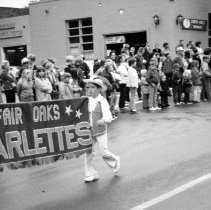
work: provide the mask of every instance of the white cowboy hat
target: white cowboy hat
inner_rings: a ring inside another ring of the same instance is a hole
[[[102,92],[106,91],[107,87],[106,86],[100,78],[96,76],[93,77],[89,79],[84,79],[83,81],[86,83],[91,83],[96,84],[100,86],[102,90]]]

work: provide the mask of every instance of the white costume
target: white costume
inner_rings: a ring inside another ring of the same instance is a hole
[[[93,147],[93,151],[91,152],[87,152],[85,155],[85,181],[92,181],[99,178],[98,172],[95,169],[93,162],[95,151],[94,151],[97,144],[98,146],[99,152],[103,159],[110,168],[114,169],[114,173],[117,166],[117,162],[119,161],[119,157],[114,155],[108,150],[107,143],[107,127],[105,133],[94,137]],[[98,102],[100,102],[102,111],[102,119],[103,119],[105,123],[107,123],[111,122],[112,118],[112,117],[107,100],[104,98],[99,94],[96,98],[90,98],[89,101],[90,122],[91,126],[93,125],[92,116],[92,114]]]

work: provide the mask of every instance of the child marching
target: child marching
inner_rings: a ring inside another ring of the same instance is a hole
[[[93,151],[98,144],[99,151],[101,156],[105,162],[109,167],[113,169],[114,173],[118,173],[120,166],[120,157],[113,154],[108,150],[107,143],[107,123],[112,122],[112,115],[110,111],[109,105],[106,99],[101,95],[101,91],[105,91],[106,88],[102,81],[97,77],[90,79],[84,81],[87,83],[86,87],[88,92],[87,95],[90,96],[89,99],[90,124],[92,128],[93,142]],[[91,182],[99,179],[99,175],[94,166],[94,151],[85,153],[85,177],[84,182]]]

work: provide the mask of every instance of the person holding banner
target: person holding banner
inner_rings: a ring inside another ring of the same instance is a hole
[[[93,141],[93,151],[85,153],[85,177],[84,182],[91,182],[99,179],[99,175],[95,168],[93,164],[94,156],[94,149],[97,144],[99,149],[100,154],[105,162],[109,167],[113,169],[114,173],[118,172],[120,168],[120,157],[113,154],[108,150],[107,141],[107,123],[112,122],[112,117],[107,100],[101,95],[101,91],[105,91],[107,87],[103,84],[102,80],[95,76],[94,78],[90,79],[84,80],[87,84],[86,88],[88,92],[87,95],[89,95],[89,104],[90,120],[90,124],[92,129]]]

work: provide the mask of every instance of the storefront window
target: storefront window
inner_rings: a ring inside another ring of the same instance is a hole
[[[92,22],[92,18],[85,18],[81,19],[71,20],[67,21],[68,29],[68,38],[70,46],[70,49],[76,48],[80,49],[81,52],[88,51],[93,51],[94,47],[93,42],[93,31]]]

